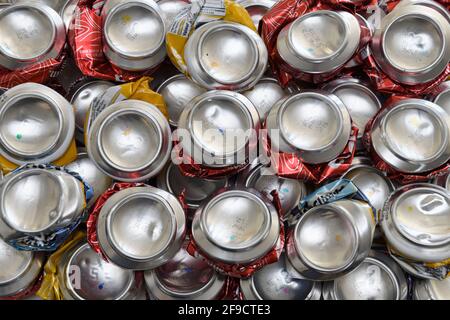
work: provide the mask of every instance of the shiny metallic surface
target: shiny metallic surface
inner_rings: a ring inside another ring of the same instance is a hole
[[[70,102],[74,108],[76,127],[77,130],[82,133],[84,132],[85,123],[87,116],[87,114],[94,99],[102,95],[106,90],[114,85],[112,82],[99,80],[92,80],[94,81],[84,82],[78,87],[70,98]]]
[[[43,85],[32,83],[25,83],[14,87],[3,94],[0,106],[0,154],[13,163],[20,165],[31,162],[38,163],[48,163],[54,161],[63,156],[72,142],[75,129],[75,123],[73,109],[66,99],[53,90]]]
[[[167,30],[168,29],[176,16],[181,10],[185,8],[190,4],[190,0],[156,0],[157,3],[162,12],[164,19]]]
[[[17,294],[25,290],[36,281],[41,271],[43,264],[43,256],[37,253],[26,251],[19,251],[8,245],[7,243],[0,239],[0,264],[2,267],[0,270],[0,297],[5,297]]]
[[[378,110],[381,109],[381,104],[378,98],[373,91],[369,89],[368,85],[355,78],[340,78],[327,83],[323,89],[332,93],[338,97],[345,105],[354,123],[359,128],[358,138],[362,138],[367,122],[374,117]]]
[[[186,251],[186,244],[176,254],[176,255],[163,265],[153,270],[145,271],[145,280],[147,289],[151,298],[159,300],[212,300],[217,299],[223,290],[226,277],[217,272],[200,257],[194,258]]]
[[[347,145],[351,130],[351,119],[348,111],[342,101],[334,95],[319,91],[304,91],[279,101],[270,111],[266,121],[266,126],[268,130],[268,134],[271,138],[272,148],[283,152],[299,154],[304,162],[314,164],[327,162],[337,157]],[[279,139],[273,139],[274,133],[276,138],[279,131]]]
[[[120,268],[114,264],[107,262],[99,255],[85,242],[82,242],[74,248],[65,253],[60,268],[61,272],[58,275],[60,279],[62,293],[65,300],[120,300],[132,298],[133,290],[136,290],[135,276],[133,271]]]
[[[103,50],[107,58],[115,65],[123,69],[133,71],[141,71],[154,67],[163,61],[166,55],[165,46],[165,35],[166,29],[163,14],[157,3],[152,0],[139,0],[130,2],[125,0],[108,0],[102,10],[103,28],[103,35],[104,43]]]
[[[169,124],[175,127],[178,126],[178,121],[181,114],[183,110],[190,101],[194,98],[206,92],[206,89],[200,87],[180,73],[168,79],[161,84],[157,90],[163,97],[167,107],[169,115]]]
[[[210,196],[220,189],[228,186],[229,182],[227,178],[221,179],[209,179],[195,178],[184,176],[176,165],[171,162],[165,168],[158,176],[157,183],[158,188],[165,190],[177,196],[183,193],[185,201],[189,209],[196,209]]]
[[[370,255],[354,270],[350,273],[336,279],[332,282],[324,283],[323,294],[325,300],[404,300],[407,298],[408,288],[406,277],[403,271],[392,258],[382,252],[371,251]]]
[[[276,4],[277,0],[238,0],[237,3],[238,3],[246,9],[250,16],[256,28],[258,29],[259,23],[259,22],[262,18],[272,6]]]
[[[262,123],[266,118],[271,108],[280,100],[286,97],[288,93],[279,85],[277,80],[273,78],[262,78],[253,88],[242,93],[244,95],[250,100],[257,109]]]
[[[445,17],[449,22],[450,24],[450,14],[446,8],[438,2],[437,1],[429,0],[403,0],[398,3],[398,5],[393,9],[400,9],[400,10],[405,6],[415,5],[419,5],[429,7],[437,11]]]
[[[415,281],[414,286],[414,295],[413,293],[414,300],[450,300],[450,278],[447,278],[443,280],[419,280]]]
[[[212,259],[227,263],[248,263],[263,257],[275,246],[278,240],[280,228],[278,215],[273,204],[256,190],[248,188],[249,189],[231,189],[225,190],[215,196],[197,210],[192,226],[192,235],[198,247]]]
[[[224,21],[220,20],[205,24],[199,28],[195,30],[188,40],[184,49],[184,56],[190,58],[186,58],[187,70],[192,80],[201,86],[210,89],[244,90],[253,87],[263,75],[267,68],[268,54],[267,50],[262,40],[256,32],[245,26],[237,23]]]
[[[277,191],[279,199],[281,203],[282,213],[283,220],[288,220],[290,211],[298,205],[301,199],[307,195],[308,193],[307,185],[303,181],[299,180],[280,177],[275,174],[270,168],[260,163],[256,162],[251,165],[243,172],[239,175],[237,183],[246,188],[254,188],[263,194],[271,200],[273,200],[272,191]]]
[[[440,186],[444,188],[448,191],[450,192],[450,175],[448,172],[447,174],[435,177],[432,181],[432,183],[433,183]]]
[[[87,149],[90,157],[101,171],[113,178],[122,181],[142,181],[157,175],[164,166],[170,156],[171,144],[171,133],[169,125],[163,114],[154,105],[138,100],[126,100],[114,104],[104,109],[94,121],[88,134]]]
[[[340,67],[349,61],[355,53],[359,45],[361,30],[360,24],[355,16],[343,11],[318,10],[313,12],[303,15],[284,27],[279,34],[277,40],[277,50],[282,59],[293,68],[304,72],[313,74],[330,72]]]
[[[182,206],[176,197],[160,189],[147,186],[145,187],[134,187],[123,190],[110,197],[101,210],[97,226],[97,230],[100,246],[110,260],[122,268],[140,270],[147,270],[155,268],[163,264],[173,257],[180,248],[185,232],[185,216]]]
[[[246,97],[238,93],[224,90],[219,90],[215,91],[210,91],[195,98],[190,101],[181,114],[178,127],[189,132],[190,136],[180,142],[183,147],[184,152],[188,154],[198,163],[207,165],[213,167],[224,167],[235,164],[240,160],[244,161],[243,156],[248,156],[256,146],[251,144],[252,130],[258,130],[260,126],[260,121],[257,109],[253,105]],[[214,136],[223,136],[223,139],[214,139]],[[230,136],[238,137],[240,139],[229,139]]]
[[[391,196],[385,206],[381,226],[387,242],[397,253],[412,260],[424,262],[439,262],[450,258],[450,234],[448,226],[450,222],[450,196],[447,190],[441,187],[432,184],[418,183],[404,186],[396,190]]]
[[[446,81],[441,84],[438,88],[438,92],[433,98],[433,102],[438,105],[442,108],[448,113],[450,114],[450,81]]]
[[[304,279],[293,279],[286,269],[284,253],[277,262],[265,266],[254,274],[249,278],[240,279],[240,287],[246,301],[247,300],[319,300],[321,296],[321,290],[322,286],[321,282],[316,282]]]
[[[43,233],[45,234],[69,225],[78,219],[83,211],[85,202],[83,190],[80,182],[70,175],[64,172],[40,169],[30,169],[23,171],[7,175],[2,182],[3,184],[0,193],[0,211],[1,215],[0,234],[4,239],[8,239],[17,235],[37,235]]]
[[[66,31],[62,19],[54,10],[49,7],[30,2],[26,4],[17,4],[9,6],[0,11],[0,28],[1,32],[0,43],[0,65],[11,70],[21,69],[39,62],[58,57],[65,43],[65,35]]]
[[[368,165],[352,165],[352,166],[342,177],[342,178],[351,180],[356,186],[367,198],[378,214],[382,210],[385,203],[391,193],[395,188],[393,184],[385,174],[372,166]]]
[[[373,123],[371,137],[374,150],[383,160],[398,171],[410,173],[430,171],[446,163],[450,158],[450,116],[439,106],[431,102],[419,99],[406,99],[398,102],[391,107],[393,108],[388,108],[378,114]]]
[[[83,152],[77,154],[77,160],[64,167],[71,171],[79,174],[87,184],[93,188],[94,195],[87,205],[90,206],[96,201],[98,197],[112,185],[113,181],[112,179],[97,168],[92,160],[88,157],[87,153]]]
[[[315,207],[304,214],[296,224],[293,235],[287,245],[287,261],[293,271],[302,277],[313,280],[329,280],[337,278],[352,271],[367,257],[372,243],[375,226],[374,214],[368,204],[355,200],[340,200],[335,202]]]
[[[382,19],[380,28],[375,31],[371,44],[371,50],[377,63],[386,74],[393,79],[402,83],[412,85],[431,81],[441,74],[445,69],[450,60],[450,25],[446,18],[437,11],[429,7],[421,5],[406,5],[394,10]]]

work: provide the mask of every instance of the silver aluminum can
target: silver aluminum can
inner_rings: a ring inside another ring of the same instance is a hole
[[[413,296],[414,300],[450,300],[450,278],[447,278],[443,280],[416,280],[414,283],[414,291]]]
[[[70,225],[79,219],[85,207],[85,201],[84,188],[80,181],[67,173],[61,171],[41,169],[30,169],[8,174],[2,181],[2,187],[0,191],[0,237],[7,240],[27,235],[33,235],[48,234]]]
[[[368,257],[352,272],[332,281],[324,283],[323,288],[323,296],[325,300],[406,300],[408,292],[408,284],[404,272],[393,259],[383,253],[375,251],[371,251]]]
[[[373,240],[375,225],[374,214],[371,208],[367,203],[356,200],[340,200],[331,203],[314,207],[301,216],[287,242],[287,264],[288,270],[293,276],[315,280],[332,280],[350,272],[360,265],[363,260],[368,256]]]
[[[20,251],[15,249],[2,240],[0,238],[0,265],[2,266],[0,270],[0,297],[12,296],[18,294],[29,288],[39,277],[44,261],[44,257],[38,253],[27,251]]]
[[[85,124],[87,117],[88,112],[90,109],[91,104],[95,99],[103,94],[106,90],[114,85],[112,82],[99,80],[93,80],[91,81],[83,81],[78,84],[70,91],[74,92],[69,94],[69,100],[73,107],[75,115],[76,133],[76,137],[78,141],[84,143],[84,134]]]
[[[394,191],[391,195],[385,206],[381,222],[381,226],[387,242],[395,251],[398,254],[412,261],[423,262],[440,262],[450,258],[450,232],[448,229],[450,218],[450,194],[446,189],[432,184],[419,183],[404,186]],[[411,272],[409,268],[406,267],[406,271]]]
[[[377,212],[377,214],[381,212],[386,201],[391,193],[394,191],[395,187],[391,180],[385,175],[385,173],[373,167],[368,158],[357,157],[363,160],[358,163],[353,162],[351,167],[342,176],[342,178],[351,180],[356,186],[366,197]]]
[[[259,23],[262,18],[277,2],[277,0],[237,0],[236,2],[246,9],[250,16],[256,28],[258,29]]]
[[[421,5],[406,5],[395,9],[382,19],[380,28],[376,29],[371,42],[371,50],[378,65],[390,78],[404,84],[412,85],[429,82],[436,78],[446,69],[450,59],[450,24],[444,16],[434,9]]]
[[[433,0],[401,0],[394,9],[400,9],[404,7],[405,6],[415,5],[419,5],[429,7],[437,11],[445,17],[449,22],[450,24],[450,14],[446,8],[438,2]]]
[[[65,44],[66,38],[66,31],[62,19],[52,8],[31,2],[27,4],[17,4],[9,6],[0,11],[0,66],[10,70],[22,69],[28,66],[48,60],[59,56]]]
[[[260,192],[272,201],[273,201],[272,191],[276,191],[281,204],[282,215],[282,219],[286,221],[290,218],[290,211],[299,205],[300,200],[308,194],[308,186],[301,180],[279,177],[268,167],[256,160],[241,173],[239,175],[237,179],[237,185],[246,188],[253,188]]]
[[[317,164],[327,162],[336,158],[344,149],[348,142],[350,136],[352,123],[350,115],[347,109],[341,100],[336,96],[323,91],[304,91],[279,101],[270,111],[266,121],[266,125],[271,142],[271,146],[273,150],[291,153],[299,154],[305,163]]]
[[[252,87],[260,80],[267,68],[268,58],[268,53],[263,41],[256,32],[245,26],[237,23],[220,20],[205,24],[194,31],[190,36],[184,49],[184,56],[186,59],[187,71],[194,82],[208,89],[244,90]]]
[[[134,71],[141,71],[153,68],[162,62],[166,57],[165,40],[166,27],[163,14],[157,3],[152,0],[138,0],[134,1],[120,0],[107,0],[102,10],[103,42],[103,51],[108,60],[113,64],[125,70]]]
[[[145,272],[145,281],[147,290],[152,300],[213,300],[220,299],[226,284],[226,277],[217,272],[200,257],[194,258],[186,251],[185,244],[176,254],[173,258],[168,261],[163,265],[153,270],[149,270]]]
[[[282,60],[294,69],[311,74],[317,74],[333,72],[347,63],[355,54],[360,44],[361,29],[360,24],[356,17],[349,13],[342,11],[319,10],[303,15],[284,27],[280,32],[277,38],[277,50]]]
[[[143,291],[136,282],[136,277],[134,271],[121,268],[112,263],[108,263],[89,246],[89,244],[83,241],[70,250],[64,253],[58,266],[58,278],[62,295],[64,300],[133,300],[137,299],[139,295],[139,291]]]
[[[287,90],[284,90],[279,84],[277,80],[273,78],[265,77],[260,80],[253,88],[242,93],[244,95],[250,100],[257,109],[262,123],[264,122],[269,112],[274,105],[280,100],[284,98],[288,95]]]
[[[216,179],[209,179],[195,178],[184,176],[176,165],[171,162],[166,165],[164,170],[157,176],[157,184],[158,188],[165,190],[177,196],[183,193],[186,204],[190,210],[195,210],[214,193],[223,188],[230,186],[230,178]]]
[[[156,0],[157,3],[162,12],[167,30],[169,29],[174,19],[178,13],[189,5],[191,1],[189,0]]]
[[[107,107],[95,118],[88,132],[87,145],[88,154],[100,170],[114,179],[120,181],[133,182],[146,180],[158,174],[163,168],[170,156],[171,146],[171,133],[169,124],[163,114],[152,104],[138,100],[125,100]]]
[[[280,235],[280,226],[278,214],[272,203],[256,190],[250,188],[246,189],[228,189],[220,192],[197,210],[192,225],[192,236],[197,246],[210,258],[216,261],[229,264],[248,264],[263,257],[275,247]]]
[[[390,108],[385,109],[377,115],[373,122],[371,136],[373,148],[377,155],[393,168],[401,172],[412,173],[418,173],[430,171],[439,167],[449,161],[450,157],[450,115],[445,112],[441,107],[429,101],[418,99],[405,99],[396,103]]]
[[[367,84],[356,78],[343,78],[334,80],[326,84],[323,89],[335,95],[343,102],[351,116],[353,122],[358,129],[358,149],[363,149],[362,141],[361,140],[364,134],[365,128],[368,121],[373,118],[381,107],[381,103],[376,94],[371,90]]]
[[[65,166],[66,169],[79,174],[82,179],[91,187],[93,188],[94,194],[93,196],[87,204],[88,207],[92,206],[98,198],[101,195],[112,185],[113,181],[111,178],[98,169],[85,151],[77,153],[77,159],[73,162]]]
[[[450,79],[449,81],[443,82],[437,89],[437,93],[432,97],[432,101],[436,104],[443,108],[446,112],[450,114]]]
[[[12,3],[21,3],[25,4],[32,3],[38,3],[39,5],[43,5],[48,6],[57,12],[61,17],[67,30],[69,26],[73,19],[75,14],[75,10],[79,1],[80,0],[11,0]]]
[[[320,300],[322,288],[322,283],[317,281],[312,281],[304,279],[293,279],[286,269],[284,253],[280,257],[279,261],[265,266],[260,270],[256,272],[249,278],[240,279],[240,287],[244,300]]]
[[[190,101],[194,98],[206,92],[207,90],[199,86],[187,78],[182,74],[178,74],[168,79],[161,84],[157,90],[157,93],[161,94],[163,97],[167,107],[169,115],[169,122],[172,127],[177,127],[178,125],[179,118],[183,110]]]
[[[167,192],[150,186],[128,188],[116,193],[106,201],[99,214],[97,225],[97,234],[100,247],[110,261],[123,268],[137,270],[147,270],[156,268],[165,263],[177,253],[184,241],[186,220],[183,208],[177,198]]]
[[[196,97],[190,101],[181,114],[178,128],[184,130],[189,133],[189,137],[184,137],[180,143],[184,152],[192,157],[196,163],[203,164],[210,167],[224,167],[244,163],[245,159],[254,151],[258,144],[253,141],[260,126],[260,121],[257,109],[254,106],[246,97],[241,94],[235,92],[222,90],[213,90]],[[213,134],[222,139],[210,139]],[[229,139],[233,134],[239,139]]]
[[[75,129],[75,120],[72,106],[67,100],[55,91],[43,85],[32,83],[25,83],[11,88],[0,97],[0,154],[14,164],[21,165],[32,162],[40,164],[51,163],[64,155],[72,142]]]

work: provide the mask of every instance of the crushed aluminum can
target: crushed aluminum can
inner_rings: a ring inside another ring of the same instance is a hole
[[[432,183],[433,183],[440,186],[444,188],[450,192],[450,174],[448,173],[446,174],[435,177],[432,181]]]
[[[194,178],[183,175],[178,166],[177,166],[172,163],[168,163],[163,171],[157,176],[157,187],[177,196],[184,195],[184,200],[188,208],[191,212],[196,210],[202,203],[219,190],[231,185],[231,178],[213,179]]]
[[[69,100],[73,107],[75,115],[76,133],[77,141],[84,143],[84,134],[85,124],[87,117],[88,111],[90,108],[91,104],[96,98],[101,96],[106,90],[115,85],[111,82],[91,79],[86,80],[87,79],[80,81],[70,88],[68,96]]]
[[[88,220],[88,239],[93,249],[99,253],[107,260],[123,268],[137,270],[146,270],[153,269],[162,265],[172,258],[181,247],[185,236],[186,222],[185,213],[182,205],[176,197],[165,191],[142,184],[128,184],[116,184],[105,192],[96,204]]]
[[[124,70],[131,71],[143,71],[151,69],[157,66],[164,60],[166,55],[165,42],[165,32],[166,34],[165,20],[162,12],[157,3],[152,0],[138,0],[131,2],[124,0],[107,0],[103,6],[101,15],[103,32],[103,51],[108,60],[114,65]]]
[[[265,266],[260,270],[254,273],[250,278],[240,279],[240,288],[243,300],[319,300],[321,297],[322,287],[322,283],[317,281],[312,281],[304,279],[298,279],[292,278],[286,269],[284,253],[280,256],[280,260],[274,263]]]
[[[206,92],[206,89],[200,87],[182,74],[177,74],[163,82],[158,88],[156,92],[162,95],[167,106],[168,111],[169,115],[169,122],[172,127],[177,127],[178,125],[179,118],[183,110],[190,101],[194,98]]]
[[[358,128],[358,144],[357,146],[358,150],[363,150],[362,139],[367,122],[375,116],[382,106],[378,96],[372,91],[368,85],[359,79],[348,77],[343,77],[332,81],[324,85],[323,89],[337,96],[344,104],[350,114],[353,122]]]
[[[252,155],[257,151],[257,136],[260,126],[260,121],[257,109],[246,97],[239,93],[222,90],[217,90],[205,93],[192,99],[184,109],[179,120],[178,132],[184,135],[176,146],[174,152],[177,157],[177,162],[184,175],[208,178],[217,178],[226,176],[244,169]]]
[[[397,170],[405,176],[411,175],[415,179],[427,180],[429,175],[436,171],[442,171],[448,164],[450,157],[450,116],[439,106],[426,100],[405,98],[396,101],[382,109],[368,125],[365,137],[369,140],[365,142],[371,151],[375,166],[383,171],[387,171],[388,175],[394,179]]]
[[[323,287],[323,296],[325,300],[406,300],[408,292],[408,283],[403,270],[398,265],[394,260],[384,253],[375,251],[371,251],[368,257],[352,272],[334,280],[335,281],[326,282]]]
[[[272,201],[280,201],[282,220],[287,222],[290,218],[290,213],[298,204],[302,198],[308,194],[308,185],[304,182],[300,180],[279,177],[268,167],[256,160],[241,173],[239,174],[236,184],[245,188],[254,188],[263,194]]]
[[[272,203],[256,190],[248,188],[249,189],[230,189],[222,190],[203,205],[197,211],[192,224],[192,238],[187,250],[191,255],[200,256],[222,273],[234,277],[248,277],[263,266],[277,261],[284,245],[284,231],[279,219],[279,214]]]
[[[147,102],[136,100],[123,100],[109,106],[93,117],[92,123],[89,127],[87,139],[87,149],[89,156],[100,170],[116,180],[134,182],[146,180],[158,174],[163,168],[170,156],[171,148],[171,130],[167,120],[158,108]]]
[[[79,174],[82,179],[93,188],[93,196],[87,204],[87,208],[91,207],[101,194],[102,194],[112,185],[113,181],[110,177],[106,175],[95,166],[94,162],[90,159],[85,151],[82,151],[77,153],[77,160],[65,166],[66,169]]]
[[[187,67],[187,72],[193,81],[205,88],[212,90],[245,90],[251,88],[261,79],[267,68],[268,55],[267,50],[263,42],[257,33],[246,26],[233,22],[229,22],[220,20],[207,23],[195,30],[189,38],[186,44],[184,51],[185,60]]]
[[[238,0],[237,3],[238,3],[247,10],[256,28],[258,28],[259,24],[259,22],[262,18],[273,6],[277,1],[278,0]]]
[[[43,85],[32,83],[25,83],[8,90],[0,98],[0,154],[9,162],[17,166],[32,162],[37,163],[51,163],[64,157],[72,146],[75,127],[74,113],[71,104],[63,97],[55,91]],[[68,157],[73,158],[74,154]]]
[[[450,80],[447,81],[438,86],[432,96],[431,100],[442,108],[448,113],[450,114]]]
[[[419,5],[429,7],[437,11],[441,14],[450,22],[450,14],[447,8],[442,4],[437,1],[431,0],[403,0],[398,2],[398,4],[393,8],[395,9],[399,9],[405,6],[415,5]],[[447,7],[448,5],[448,0],[447,2]],[[445,3],[445,0],[442,2]]]
[[[407,185],[397,189],[391,195],[385,205],[381,222],[381,226],[393,258],[408,272],[417,277],[442,279],[446,277],[449,271],[450,251],[449,241],[450,237],[448,226],[450,219],[450,195],[446,189],[432,184],[418,183]]]
[[[187,253],[186,244],[178,251],[174,257],[158,268],[151,270],[145,271],[145,284],[151,300],[218,300],[226,298],[226,293],[228,282],[227,277],[217,272],[201,258],[195,258]]]
[[[18,297],[20,295],[21,299],[30,294],[28,289],[34,285],[39,279],[44,261],[44,256],[38,253],[17,250],[0,239],[0,262],[2,266],[0,273],[0,300],[14,296]],[[25,291],[29,294],[24,295]]]
[[[446,18],[437,11],[429,7],[421,5],[405,5],[391,12],[382,19],[380,28],[376,29],[371,42],[371,49],[372,55],[367,60],[365,71],[377,89],[384,92],[406,94],[421,95],[429,93],[448,77],[450,70],[449,60],[450,54],[450,26]]]
[[[414,294],[413,296],[414,300],[450,300],[450,278],[447,278],[443,280],[416,280],[414,283]]]
[[[156,0],[157,3],[162,12],[164,19],[166,27],[166,29],[170,29],[169,28],[172,23],[174,19],[179,13],[181,11],[188,6],[191,2],[190,0]]]
[[[257,109],[260,117],[261,122],[264,122],[269,112],[274,105],[280,100],[284,98],[288,95],[288,92],[279,85],[277,80],[273,78],[265,77],[260,80],[253,88],[242,93],[245,96],[250,100]]]
[[[300,202],[297,214],[299,218],[296,225],[288,232],[286,248],[286,263],[288,271],[295,278],[304,278],[317,281],[332,280],[349,273],[357,267],[368,255],[372,244],[377,218],[374,210],[364,195],[351,181],[342,179],[323,186],[306,197]]]
[[[64,253],[58,265],[59,272],[58,273],[59,286],[64,300],[134,300],[142,296],[142,276],[131,270],[124,269],[114,264],[104,261],[84,240],[72,248]]]
[[[51,59],[55,59],[59,57],[66,41],[64,24],[60,16],[51,8],[47,6],[43,6],[36,3],[31,2],[26,4],[17,4],[9,6],[0,11],[0,29],[3,33],[0,43],[0,66],[9,70],[23,69],[43,62]]]

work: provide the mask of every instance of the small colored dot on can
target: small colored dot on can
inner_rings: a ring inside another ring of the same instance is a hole
[[[16,135],[16,139],[19,140],[21,140],[23,136],[21,135],[23,134],[17,133]]]

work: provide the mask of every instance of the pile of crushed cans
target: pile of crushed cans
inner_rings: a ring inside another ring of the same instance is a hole
[[[0,2],[0,235],[0,299],[90,300],[121,299],[181,300],[255,300],[450,299],[450,0],[135,0],[12,0]]]

